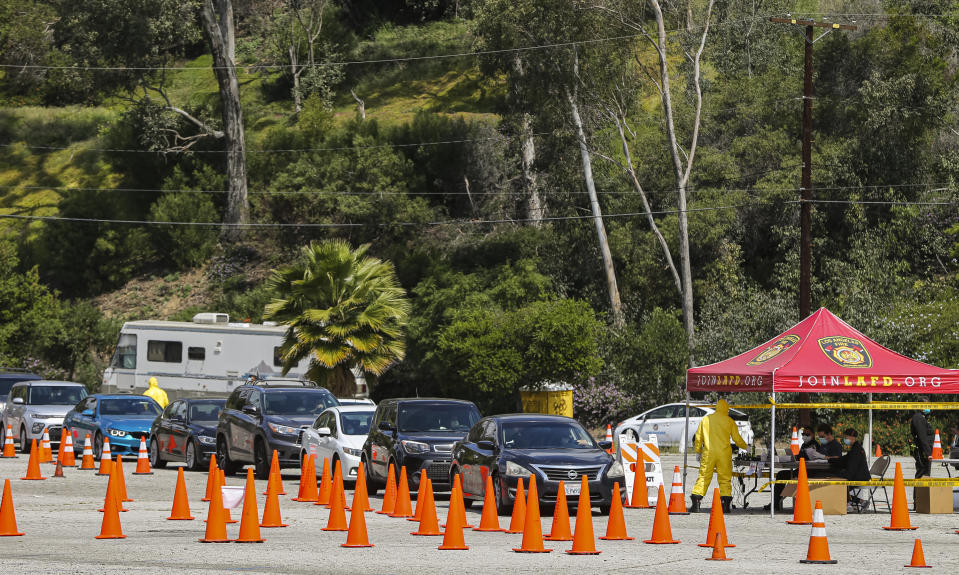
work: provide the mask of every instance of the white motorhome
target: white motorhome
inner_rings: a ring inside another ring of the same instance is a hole
[[[104,373],[102,393],[141,393],[147,389],[149,379],[154,376],[171,400],[184,397],[224,397],[254,376],[260,379],[301,379],[308,368],[308,360],[303,361],[283,377],[279,351],[287,328],[273,324],[230,323],[227,313],[199,313],[189,322],[148,320],[127,322],[123,325],[111,363]],[[358,396],[365,396],[368,390],[361,376],[356,379]]]

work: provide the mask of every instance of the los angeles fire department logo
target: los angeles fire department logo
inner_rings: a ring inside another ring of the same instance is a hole
[[[800,337],[795,335],[790,334],[782,337],[776,340],[768,347],[754,358],[747,363],[747,365],[756,366],[763,364],[786,351],[800,341]]]
[[[819,347],[827,357],[840,366],[850,368],[868,368],[872,367],[872,358],[868,351],[860,340],[853,338],[842,336],[828,336],[818,340]]]

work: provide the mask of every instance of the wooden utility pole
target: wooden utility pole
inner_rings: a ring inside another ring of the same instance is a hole
[[[803,107],[802,146],[801,156],[802,160],[800,194],[800,273],[799,298],[800,320],[807,318],[811,312],[811,227],[812,171],[811,157],[813,84],[812,80],[813,66],[813,44],[834,30],[856,30],[857,26],[816,21],[805,19],[796,19],[772,17],[769,22],[788,24],[803,28],[804,50]],[[800,409],[800,425],[809,425],[809,409]],[[814,27],[827,29],[818,38],[814,38]]]

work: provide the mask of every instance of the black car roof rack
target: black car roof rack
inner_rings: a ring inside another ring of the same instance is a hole
[[[257,378],[247,382],[246,385],[250,385],[265,388],[289,387],[319,388],[318,384],[310,380],[290,379],[263,379]]]

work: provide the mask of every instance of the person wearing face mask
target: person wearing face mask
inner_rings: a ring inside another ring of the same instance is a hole
[[[817,443],[812,426],[806,426],[802,428],[802,444],[800,448],[799,458],[809,460],[807,449],[816,449]],[[775,484],[774,489],[776,511],[782,511],[783,505],[783,498],[781,494],[785,488],[785,484]],[[783,470],[776,473],[776,480],[782,480],[795,479],[798,475],[798,469],[796,470]],[[769,511],[769,503],[763,508]]]
[[[844,480],[851,481],[869,481],[871,477],[868,465],[868,461],[863,446],[859,440],[857,430],[848,427],[843,433],[843,444],[847,449],[847,453],[831,461],[831,465]],[[850,487],[848,490],[850,503],[859,508],[865,503],[856,496],[859,492],[859,487]]]
[[[930,458],[932,451],[932,444],[934,440],[934,433],[931,425],[928,420],[930,409],[919,409],[912,416],[910,427],[913,440],[913,454],[915,461],[915,477],[918,478],[931,475],[931,462]],[[922,401],[928,401],[926,398]]]
[[[817,440],[818,442],[817,451],[828,459],[839,458],[842,454],[842,445],[833,437],[833,430],[830,424],[825,423],[818,425],[817,432]]]

